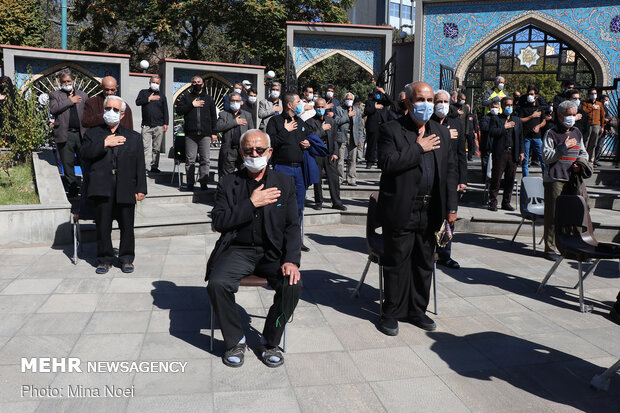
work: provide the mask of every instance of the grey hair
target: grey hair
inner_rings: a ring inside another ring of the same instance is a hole
[[[281,88],[281,83],[279,82],[272,82],[271,87],[272,89],[275,86],[277,86]]]
[[[202,81],[202,77],[198,75],[196,75],[192,77],[191,80],[193,81],[195,79],[201,79]]]
[[[562,113],[563,114],[567,113],[569,109],[578,109],[578,107],[577,103],[572,101],[573,100],[566,100],[559,104],[557,109],[558,113]]]
[[[121,112],[125,112],[126,108],[126,104],[124,100],[120,97],[113,95],[109,95],[105,97],[103,105],[105,107],[108,101],[111,100],[118,100],[122,102],[121,108]]]
[[[436,99],[438,95],[443,94],[445,94],[449,99],[451,95],[445,90],[441,89],[439,90],[437,90],[434,94],[434,98]]]
[[[69,76],[73,81],[75,78],[71,70],[67,68],[62,70],[58,73],[57,78],[61,82],[63,78]]]
[[[265,132],[264,132],[259,129],[249,129],[241,135],[239,145],[242,146],[245,137],[250,135],[251,134],[257,133],[261,134],[265,137],[267,138],[268,148],[271,148],[271,141],[269,135]]]
[[[237,96],[241,97],[240,93],[234,92],[233,92],[229,94],[229,98],[232,98],[233,96]]]
[[[159,79],[161,82],[161,78],[160,75],[156,74],[154,75],[152,75],[149,80],[150,81],[152,81],[154,79]]]
[[[505,81],[505,78],[502,76],[497,76],[495,79],[495,83],[499,83],[500,81],[500,79]]]
[[[347,96],[351,96],[353,100],[355,99],[355,95],[353,94],[354,93],[348,92],[344,95],[345,101],[347,97]]]
[[[413,95],[413,83],[408,83],[410,84],[405,85],[404,90],[406,99],[407,97],[410,101]]]

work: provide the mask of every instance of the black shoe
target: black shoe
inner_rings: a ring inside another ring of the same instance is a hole
[[[378,329],[383,333],[389,336],[397,336],[398,334],[398,322],[396,319],[392,318],[381,318],[380,323],[379,321]]]
[[[599,167],[602,165],[597,161],[596,161],[592,164],[595,166]]]
[[[111,267],[111,265],[109,264],[101,263],[97,266],[96,270],[96,274],[101,274],[99,275],[105,274],[108,272]]]
[[[439,264],[449,268],[456,269],[460,269],[460,264],[456,261],[450,258],[446,259],[448,260],[443,261],[439,261]]]
[[[501,208],[501,209],[509,211],[515,211],[515,208],[513,207],[509,204],[503,204]]]
[[[415,316],[411,317],[410,316],[409,320],[412,324],[424,330],[429,331],[433,331],[437,328],[436,324],[430,317],[425,314]]]
[[[338,210],[342,211],[346,211],[347,209],[347,207],[342,204],[337,204],[339,205],[333,205],[332,208]]]
[[[122,263],[121,265],[121,269],[123,273],[132,273],[134,270],[134,265],[130,263]]]
[[[153,173],[161,173],[161,171],[156,167],[151,167],[150,172]]]
[[[301,250],[303,252],[308,252],[310,251],[309,247],[308,247],[303,244],[302,243]]]
[[[489,205],[488,208],[488,210],[495,212],[498,210],[497,205]]]
[[[558,261],[556,260],[561,256],[553,252],[545,252],[544,254],[544,258],[551,261]]]
[[[319,211],[317,210],[322,210],[322,203],[315,203],[312,207],[313,209]]]
[[[620,168],[620,163],[614,163],[614,168]]]
[[[200,185],[200,190],[205,191],[209,190],[208,189],[208,187],[205,183],[204,185]]]
[[[194,185],[185,185],[181,187],[180,190],[186,192],[190,192],[194,191]]]

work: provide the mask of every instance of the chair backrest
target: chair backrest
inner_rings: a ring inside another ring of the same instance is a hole
[[[543,179],[540,177],[523,177],[521,182],[520,207],[521,212],[530,212],[527,207],[535,205],[544,204],[544,192]]]
[[[561,253],[563,249],[563,246],[572,241],[584,242],[593,246],[598,245],[598,243],[589,227],[590,219],[586,203],[583,197],[578,195],[561,195],[556,199],[555,216],[555,231],[556,243]]]
[[[492,165],[493,163],[492,158],[492,154],[489,154],[488,156],[488,160],[486,174],[488,179],[491,179],[492,173]]]
[[[379,236],[379,235],[376,231],[377,228],[382,227],[378,220],[377,208],[379,192],[372,192],[369,198],[369,202],[367,214],[366,231],[366,238],[368,239]]]

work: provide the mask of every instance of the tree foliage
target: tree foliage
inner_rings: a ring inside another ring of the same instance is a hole
[[[0,3],[0,44],[5,44],[38,47],[43,46],[48,25],[41,12],[40,6],[40,2],[36,0],[2,0]]]

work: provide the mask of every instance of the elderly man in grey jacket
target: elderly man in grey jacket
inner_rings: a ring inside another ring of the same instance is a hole
[[[88,95],[84,92],[75,88],[74,83],[75,78],[69,69],[64,69],[58,75],[58,80],[62,89],[50,92],[49,97],[49,102],[50,112],[55,118],[53,134],[62,163],[64,171],[66,189],[69,197],[74,197],[78,195],[78,181],[74,171],[75,154],[79,153],[85,129],[82,125],[82,117],[84,110],[84,103],[88,99]]]
[[[335,107],[335,117],[338,127],[337,140],[343,143],[340,152],[340,159],[343,166],[339,165],[339,173],[344,185],[357,186],[356,179],[357,148],[363,140],[364,136],[364,127],[362,121],[362,113],[359,108],[355,107],[353,104],[355,96],[351,93],[345,94],[344,106]],[[345,151],[347,152],[348,168],[345,181],[344,166]]]
[[[218,178],[220,179],[224,176],[233,172],[241,166],[242,161],[239,154],[239,146],[240,138],[247,130],[254,129],[254,124],[251,113],[241,109],[242,99],[240,93],[234,92],[229,95],[229,109],[220,112],[217,120],[216,129],[218,133],[222,133],[222,144],[219,152],[218,165]]]
[[[265,132],[269,121],[273,116],[281,114],[283,110],[283,105],[280,98],[281,88],[281,84],[277,82],[273,82],[271,86],[268,98],[260,101],[258,108],[258,117],[260,120],[260,130]]]

